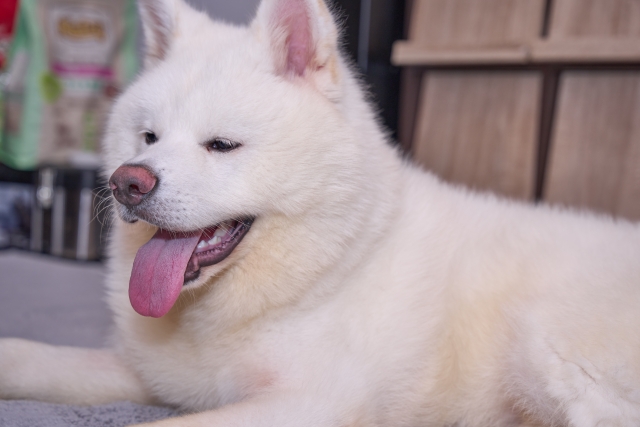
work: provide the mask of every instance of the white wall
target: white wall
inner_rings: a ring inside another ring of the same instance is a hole
[[[254,16],[260,0],[187,0],[191,5],[200,10],[204,10],[212,17],[225,20],[229,22],[241,24],[249,22]]]

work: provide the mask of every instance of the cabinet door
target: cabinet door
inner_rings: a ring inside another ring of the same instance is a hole
[[[554,0],[550,23],[550,39],[572,39],[584,37],[604,39],[613,38],[640,38],[640,1],[636,0]]]
[[[424,46],[446,47],[471,46],[496,47],[517,45],[540,36],[543,24],[545,0],[415,0],[412,13],[409,38],[411,43]]]
[[[545,198],[548,202],[588,208],[634,219],[640,219],[640,72],[629,72],[578,71],[565,73],[561,78],[559,103],[554,127],[545,188]]]
[[[542,77],[536,72],[486,72],[461,71],[457,72],[425,72],[413,147],[415,160],[446,180],[482,190],[490,190],[503,195],[532,200],[534,195]]]

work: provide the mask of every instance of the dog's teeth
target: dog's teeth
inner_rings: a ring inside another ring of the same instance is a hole
[[[221,238],[217,236],[214,236],[210,241],[209,239],[208,244],[211,245],[216,245],[221,242]]]
[[[205,241],[200,241],[197,246],[197,249],[201,249],[207,246],[209,244]]]
[[[221,225],[223,226],[218,227],[214,233],[214,236],[218,237],[222,237],[226,234],[228,230],[226,227],[226,225]]]

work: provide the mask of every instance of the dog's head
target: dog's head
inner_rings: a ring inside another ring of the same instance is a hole
[[[143,315],[162,316],[170,309],[185,285],[197,286],[233,261],[234,250],[265,216],[297,217],[311,210],[333,209],[334,213],[354,197],[360,162],[349,111],[367,107],[347,105],[361,95],[339,53],[337,27],[323,0],[263,0],[253,24],[245,28],[212,21],[180,0],[138,0],[147,45],[144,71],[116,103],[108,128],[105,146],[106,170],[120,220],[128,222],[146,222],[158,228],[154,237],[137,252],[130,284],[130,297],[135,309]]]

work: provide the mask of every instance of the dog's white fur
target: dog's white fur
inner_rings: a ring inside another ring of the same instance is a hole
[[[388,142],[349,67],[339,55],[336,26],[323,0],[264,0],[252,25],[246,29],[215,22],[177,0],[141,0],[148,50],[147,69],[116,104],[106,138],[106,173],[110,174],[123,163],[143,163],[158,172],[160,183],[145,221],[129,224],[116,218],[110,250],[108,289],[117,329],[113,351],[63,348],[17,340],[0,341],[0,397],[92,404],[125,399],[147,403],[160,402],[202,413],[159,422],[157,426],[514,426],[519,425],[640,426],[640,226],[625,221],[515,203],[449,186],[402,160]],[[227,219],[256,215],[255,226],[227,260],[206,269],[196,283],[186,287],[173,310],[161,319],[144,318],[133,312],[126,293],[134,255],[159,226],[176,231],[203,228]],[[241,142],[243,146],[229,153],[208,152],[201,144],[215,136]],[[157,144],[145,146],[143,132],[151,129],[160,137]]]

